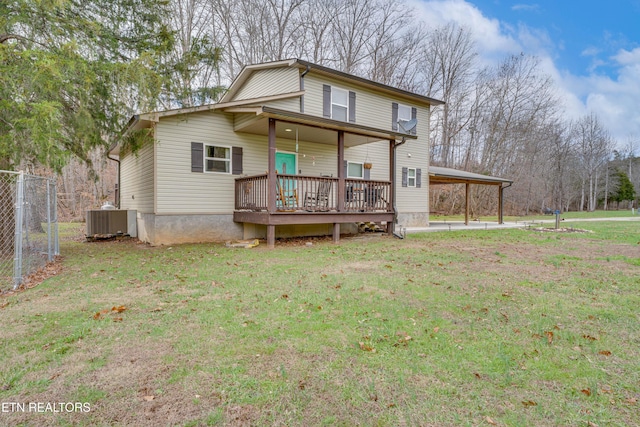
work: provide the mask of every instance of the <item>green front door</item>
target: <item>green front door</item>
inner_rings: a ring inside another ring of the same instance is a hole
[[[281,174],[285,174],[296,175],[296,155],[291,153],[276,152],[275,157],[276,171]]]

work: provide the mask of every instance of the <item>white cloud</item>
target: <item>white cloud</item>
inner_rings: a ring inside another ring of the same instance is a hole
[[[590,67],[581,75],[558,69],[553,57],[560,51],[564,51],[562,43],[551,38],[546,30],[531,27],[521,23],[516,26],[487,17],[474,5],[463,0],[407,0],[415,9],[417,17],[431,27],[439,26],[451,22],[470,29],[474,35],[480,58],[485,65],[498,63],[508,55],[522,52],[536,56],[540,59],[542,70],[551,76],[556,83],[558,93],[563,102],[565,110],[565,117],[577,118],[590,112],[596,113],[614,137],[621,143],[631,134],[640,135],[640,47],[633,50],[621,50],[606,63],[596,57],[602,52],[594,46],[584,50],[581,55],[594,57]],[[597,74],[596,70],[605,65],[614,69],[613,77]],[[513,6],[513,10],[530,11],[536,8],[536,4],[520,4]]]

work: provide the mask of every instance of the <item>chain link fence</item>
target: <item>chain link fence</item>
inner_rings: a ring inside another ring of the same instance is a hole
[[[57,201],[56,184],[54,180],[18,172],[0,171],[0,292],[5,290],[18,288],[25,278],[41,269],[59,253],[57,214]]]

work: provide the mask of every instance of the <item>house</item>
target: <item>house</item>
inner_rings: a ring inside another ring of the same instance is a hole
[[[109,153],[120,158],[120,208],[137,210],[138,238],[153,244],[167,244],[249,238],[266,238],[269,246],[274,246],[275,238],[302,235],[332,235],[337,242],[341,233],[356,232],[358,223],[373,222],[385,225],[390,234],[398,223],[403,226],[427,226],[429,219],[428,193],[429,135],[430,108],[440,101],[297,59],[247,66],[241,71],[219,103],[209,105],[143,114],[133,117],[125,132],[150,129],[154,139],[133,152],[118,144]]]

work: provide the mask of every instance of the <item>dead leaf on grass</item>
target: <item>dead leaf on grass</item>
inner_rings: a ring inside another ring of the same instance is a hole
[[[111,311],[119,313],[126,311],[128,309],[125,306],[121,305],[122,306],[116,306],[112,307]]]
[[[587,334],[583,334],[583,338],[588,340],[591,341],[595,341],[598,339],[594,337]]]
[[[497,425],[497,423],[488,416],[485,417],[486,422],[490,424],[491,425]]]
[[[522,404],[526,407],[538,406],[536,402],[531,400],[526,400],[528,401],[522,401]]]
[[[151,401],[154,400],[155,396],[151,395],[145,395],[147,396],[143,396],[143,400],[147,401]]]
[[[604,356],[611,356],[611,351],[606,350],[602,350],[597,353]]]
[[[554,333],[551,331],[545,331],[545,334],[547,338],[548,343],[550,346],[553,342],[554,337]]]
[[[361,350],[370,352],[374,353],[377,351],[373,347],[363,342],[361,342],[360,341],[359,346]]]
[[[634,397],[635,398],[629,398],[625,399],[626,402],[630,404],[636,404],[638,400],[638,399]]]
[[[590,389],[591,388],[584,388],[586,389],[582,389],[581,392],[582,393],[589,397],[589,395],[590,397],[592,393]]]

